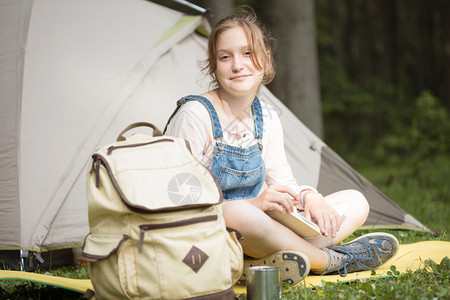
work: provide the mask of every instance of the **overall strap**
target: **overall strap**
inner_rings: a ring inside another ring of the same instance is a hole
[[[189,95],[184,97],[177,101],[177,107],[171,115],[168,120],[163,131],[164,135],[171,120],[175,115],[184,103],[191,101],[197,101],[204,105],[210,115],[211,119],[214,139],[219,139],[223,138],[223,133],[219,118],[215,109],[211,103],[208,99],[202,96],[196,95]],[[254,122],[254,133],[255,137],[260,145],[262,145],[261,141],[263,137],[263,116],[261,104],[259,99],[256,96],[252,104],[252,110]]]
[[[256,96],[252,104],[252,108],[254,120],[254,132],[255,138],[259,140],[259,141],[262,140],[263,136],[263,116],[262,109],[260,101]]]
[[[177,101],[177,106],[175,110],[169,118],[163,132],[165,134],[167,127],[171,120],[175,115],[182,105],[190,101],[197,101],[204,105],[211,117],[212,127],[214,139],[219,139],[223,138],[223,134],[219,119],[216,110],[208,99],[202,96],[196,95],[189,95],[184,97]]]

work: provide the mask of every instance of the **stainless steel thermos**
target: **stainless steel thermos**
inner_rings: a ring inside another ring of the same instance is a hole
[[[277,300],[281,298],[281,294],[280,273],[278,267],[260,266],[255,267],[251,267],[247,269],[246,279],[247,283],[247,299],[252,300]]]

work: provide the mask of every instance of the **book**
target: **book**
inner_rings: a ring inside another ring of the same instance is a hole
[[[303,211],[295,211],[289,214],[283,214],[275,210],[270,210],[266,212],[272,219],[277,221],[290,229],[298,235],[305,239],[315,238],[322,236],[319,226],[315,222],[311,221],[305,217]]]

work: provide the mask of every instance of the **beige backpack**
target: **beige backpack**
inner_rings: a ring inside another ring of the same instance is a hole
[[[241,276],[243,265],[243,254],[235,232],[227,231],[222,214],[222,193],[215,177],[191,155],[188,143],[182,139],[163,135],[156,127],[149,123],[135,123],[126,128],[117,138],[117,142],[103,147],[92,155],[92,167],[87,175],[87,192],[90,234],[86,237],[82,254],[89,262],[89,272],[97,299],[234,299],[233,286]],[[153,136],[136,134],[124,139],[123,133],[137,126],[148,126],[154,129]]]

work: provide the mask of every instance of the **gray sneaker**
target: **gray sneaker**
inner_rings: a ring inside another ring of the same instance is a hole
[[[244,258],[244,271],[237,285],[246,285],[246,272],[247,268],[255,266],[269,266],[278,267],[280,271],[280,280],[284,283],[288,283],[292,286],[302,281],[308,274],[310,270],[310,263],[308,258],[302,253],[295,251],[279,251],[267,256],[260,259],[250,258]]]
[[[385,233],[370,233],[357,238],[352,241],[345,244],[332,247],[330,249],[345,255],[343,262],[331,269],[327,270],[324,274],[334,273],[338,272],[343,278],[349,273],[360,271],[375,270],[392,258],[397,253],[399,245],[398,240],[393,235]]]

